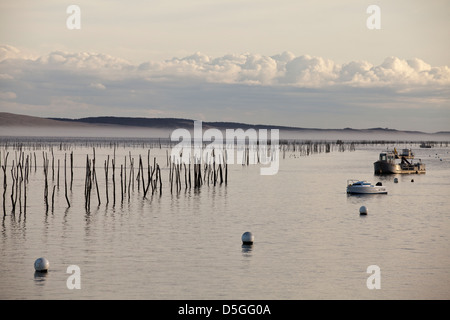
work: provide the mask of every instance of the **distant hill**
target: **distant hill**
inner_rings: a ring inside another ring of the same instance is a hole
[[[159,128],[192,128],[195,121],[190,119],[170,118],[153,118],[131,117],[122,117],[104,116],[102,117],[90,117],[77,119],[57,118],[48,118],[54,120],[80,123],[121,125],[136,127]],[[205,128],[230,129],[235,129],[240,128],[245,130],[250,128],[259,129],[277,129],[285,131],[293,131],[340,132],[368,133],[373,132],[381,133],[430,134],[419,131],[403,131],[394,129],[377,127],[378,128],[358,129],[351,128],[337,129],[330,129],[308,128],[274,125],[250,124],[234,122],[213,122],[203,121],[201,125]],[[450,132],[438,132],[444,134],[449,134]]]
[[[81,123],[77,123],[69,124],[67,122],[57,121],[50,119],[43,118],[32,116],[1,112],[0,113],[0,126],[3,127],[32,127],[30,128],[37,127],[86,127],[86,124]]]
[[[51,120],[62,122],[62,121],[72,123],[87,123],[91,124],[114,125],[136,127],[159,128],[189,128],[193,126],[194,120],[171,118],[153,118],[131,117],[122,117],[102,116],[100,117],[92,117],[76,119],[60,118],[48,118]]]
[[[171,118],[153,118],[131,117],[123,117],[103,116],[101,117],[90,117],[77,119],[59,118],[48,118],[52,120],[80,123],[101,124],[120,125],[136,127],[159,128],[192,128],[194,124],[194,120],[189,119]],[[274,125],[250,124],[234,122],[213,122],[203,121],[201,125],[205,128],[230,129],[235,129],[240,128],[245,130],[250,128],[257,129],[276,129],[288,131],[345,131],[347,132],[352,131],[356,133],[359,132],[379,132],[400,133],[427,134],[419,131],[400,131],[395,129],[383,128],[355,129],[351,128],[337,129],[328,129],[308,128],[284,126]]]
[[[64,121],[74,123],[80,123],[117,125],[135,127],[158,128],[170,129],[181,128],[193,128],[194,122],[196,120],[177,118],[153,118],[131,117],[123,117],[104,116],[100,117],[92,117],[76,119],[60,118],[49,118],[49,120],[60,121]],[[265,128],[268,129],[293,130],[321,130],[319,129],[307,129],[283,126],[265,125],[255,125],[233,122],[207,122],[203,121],[201,125],[205,128],[230,129],[234,129],[241,128],[245,130],[250,128],[259,129]]]
[[[89,117],[77,119],[61,118],[44,118],[10,113],[0,112],[0,136],[21,136],[25,135],[48,136],[90,136],[95,137],[99,136],[118,137],[133,136],[146,137],[150,134],[157,134],[162,137],[167,137],[175,128],[193,129],[194,120],[190,119],[174,118],[115,117],[111,116]],[[450,132],[425,133],[418,131],[404,131],[386,128],[380,128],[356,129],[352,128],[334,129],[325,129],[256,124],[250,124],[234,122],[213,122],[203,121],[202,125],[204,129],[215,128],[220,130],[231,129],[276,129],[280,130],[280,138],[322,139],[391,139],[432,140],[436,138],[450,140]]]

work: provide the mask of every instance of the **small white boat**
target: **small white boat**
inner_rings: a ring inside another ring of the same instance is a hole
[[[371,184],[371,183],[361,180],[355,180],[351,179],[353,180],[347,180],[347,193],[350,194],[387,194],[387,189],[379,182],[375,185]]]

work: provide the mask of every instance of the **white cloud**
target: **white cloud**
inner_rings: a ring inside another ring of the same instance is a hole
[[[446,66],[433,67],[421,59],[415,58],[407,60],[396,57],[387,57],[381,65],[374,65],[366,61],[352,61],[343,64],[339,64],[327,58],[305,55],[297,56],[290,52],[285,52],[277,55],[269,56],[249,53],[241,54],[231,54],[213,58],[199,52],[189,56],[162,61],[150,61],[135,65],[123,59],[100,53],[91,53],[87,52],[75,53],[55,51],[43,56],[33,59],[21,55],[19,50],[11,46],[0,46],[0,62],[3,62],[1,79],[11,78],[16,73],[20,73],[22,68],[36,68],[40,70],[48,69],[74,73],[88,73],[92,76],[100,78],[90,84],[98,88],[104,88],[104,80],[114,75],[118,78],[123,79],[138,78],[146,81],[188,79],[213,83],[268,85],[287,85],[299,87],[313,88],[338,85],[374,87],[387,86],[391,87],[409,85],[431,86],[440,85],[444,86],[450,84],[450,69]]]
[[[286,71],[285,76],[281,79],[284,83],[309,87],[314,87],[324,85],[330,85],[336,82],[339,77],[339,74],[341,67],[330,60],[319,57],[313,57],[306,55],[295,58],[286,64]]]
[[[106,88],[102,83],[98,83],[98,82],[96,83],[91,83],[90,86],[92,88],[102,90],[106,89]]]
[[[83,70],[100,71],[104,70],[111,72],[122,70],[126,70],[128,68],[135,68],[129,62],[123,59],[100,53],[83,52],[79,53],[72,53],[60,51],[55,51],[36,59],[36,63],[44,66],[55,67],[59,67],[76,70]]]
[[[0,48],[0,61],[7,60],[5,59],[10,59],[21,58],[20,52],[21,51],[16,48],[12,46],[8,45],[1,45]]]
[[[0,100],[12,100],[17,98],[17,97],[16,93],[10,91],[2,92],[0,90]]]
[[[10,75],[5,73],[0,73],[0,80],[10,80],[14,78]]]

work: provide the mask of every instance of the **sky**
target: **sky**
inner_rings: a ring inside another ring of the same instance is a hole
[[[379,1],[351,0],[338,1],[324,0],[308,1],[224,0],[106,1],[16,0],[0,2],[0,111],[47,117],[79,118],[93,116],[173,117],[212,121],[227,121],[315,128],[371,128],[378,127],[429,132],[450,131],[450,18],[450,2],[438,0],[422,1],[417,0]],[[74,4],[80,8],[80,29],[69,29],[67,25],[74,13],[66,8]],[[381,29],[369,29],[367,22],[377,18]],[[375,4],[380,10],[378,17],[366,9]]]

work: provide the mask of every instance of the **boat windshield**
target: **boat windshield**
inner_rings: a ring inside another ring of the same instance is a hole
[[[366,185],[370,185],[370,183],[363,181],[359,181],[352,184],[355,186],[361,185],[360,186]]]
[[[379,159],[381,161],[386,161],[387,160],[387,156],[386,153],[381,153]]]

